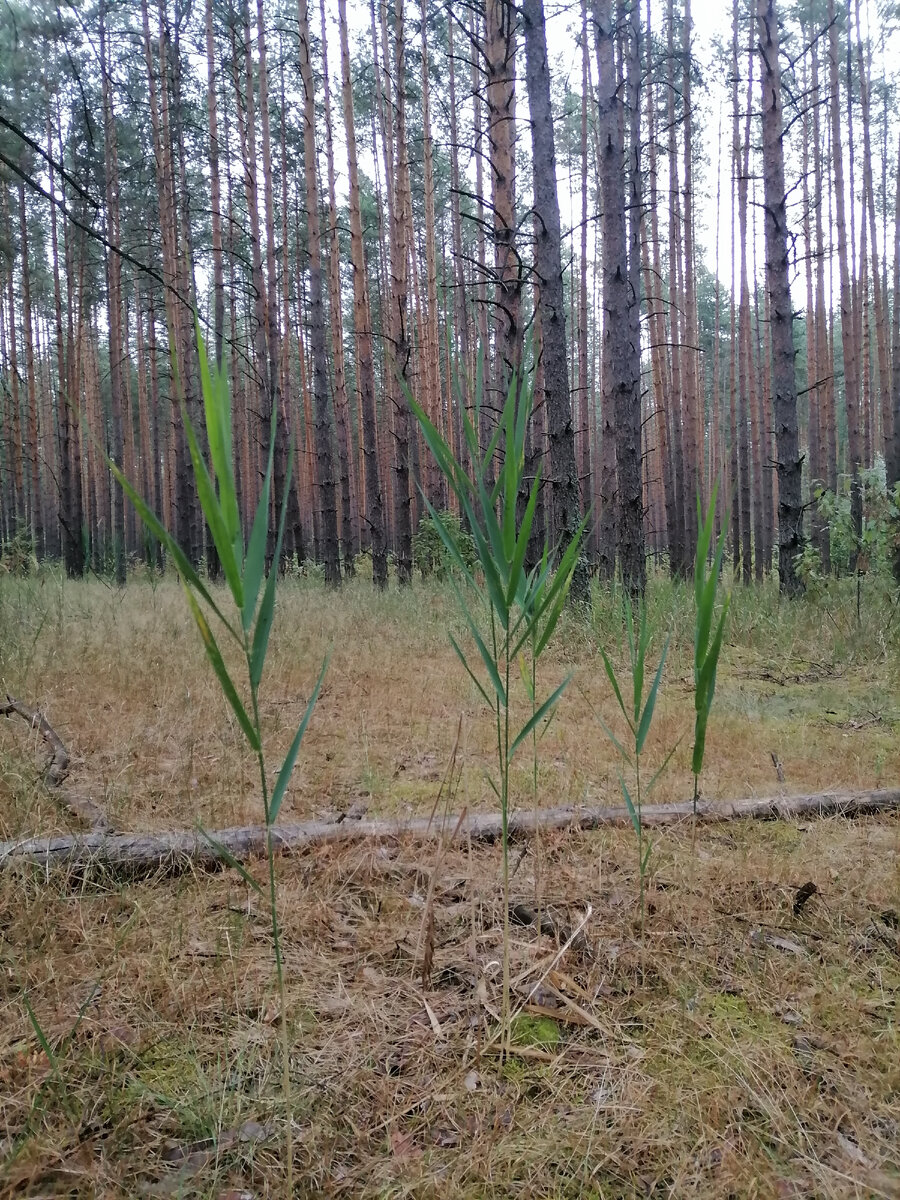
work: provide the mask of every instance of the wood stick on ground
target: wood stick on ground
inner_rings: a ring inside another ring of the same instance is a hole
[[[62,787],[69,773],[70,757],[66,746],[40,710],[31,708],[7,693],[5,704],[0,702],[0,716],[10,717],[15,714],[27,721],[32,729],[39,732],[51,751],[51,757],[44,773],[44,781],[48,788],[56,793],[63,806],[73,815],[84,821],[95,831],[111,831],[112,827],[102,809],[92,800]]]
[[[198,829],[156,833],[123,833],[95,832],[74,836],[34,837],[0,844],[0,871],[27,862],[48,870],[57,867],[91,868],[132,875],[192,869],[216,869],[225,866],[229,857],[241,861],[265,856],[266,827],[257,825],[222,829],[206,834]],[[490,843],[501,838],[500,814],[472,814],[462,823],[457,815],[449,814],[442,819],[418,818],[284,824],[273,828],[273,843],[284,852],[297,852],[317,845],[408,838],[429,839],[444,835]],[[900,789],[860,792],[836,792],[788,797],[753,798],[728,802],[700,802],[696,819],[704,824],[744,819],[766,820],[829,817],[853,818],[900,811]],[[562,808],[520,812],[509,817],[510,837],[527,837],[539,829],[588,831],[607,826],[629,826],[632,821],[625,806],[612,807]],[[694,811],[691,802],[643,807],[642,822],[649,826],[675,826],[690,822]]]

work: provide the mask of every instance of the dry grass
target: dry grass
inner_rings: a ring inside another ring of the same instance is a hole
[[[97,582],[71,585],[50,577],[43,585],[2,582],[0,620],[11,635],[0,648],[0,685],[42,708],[74,756],[73,784],[102,804],[119,827],[152,830],[202,823],[217,826],[260,819],[254,767],[204,654],[177,584],[136,585],[121,595]],[[335,599],[319,587],[289,582],[283,586],[263,689],[264,717],[275,763],[299,721],[325,652],[332,651],[328,674],[283,811],[287,820],[366,803],[374,813],[428,812],[463,715],[461,802],[472,808],[491,807],[493,798],[483,774],[491,759],[491,735],[478,694],[466,679],[446,639],[448,627],[465,637],[449,595],[432,587],[377,598],[362,581]],[[782,760],[787,792],[876,785],[900,777],[895,646],[866,628],[858,635],[844,612],[828,618],[815,608],[793,624],[781,618],[769,595],[736,601],[730,643],[725,649],[707,749],[706,796],[732,798],[779,791],[771,754]],[[545,693],[573,666],[576,675],[541,746],[542,794],[547,803],[618,800],[617,759],[594,718],[593,706],[615,727],[614,705],[590,629],[573,621],[561,633],[546,666]],[[679,748],[654,799],[688,799],[692,720],[691,615],[683,600],[662,589],[654,609],[659,647],[665,627],[673,630],[673,645],[648,760],[657,764],[680,738]],[[59,813],[30,786],[36,776],[21,728],[0,725],[0,753],[6,763],[0,786],[13,792],[0,807],[0,838],[61,827]],[[619,635],[608,611],[596,617],[608,645]],[[519,758],[519,796],[528,795],[530,763]]]
[[[701,829],[692,859],[689,829],[656,836],[645,950],[638,945],[634,841],[625,830],[557,837],[512,858],[517,902],[543,894],[563,938],[586,918],[583,934],[555,963],[557,940],[515,927],[512,956],[519,997],[550,1011],[517,1024],[518,1056],[502,1064],[493,1053],[500,985],[499,848],[448,851],[431,881],[435,847],[326,848],[278,863],[292,1035],[298,1195],[900,1197],[899,823],[886,819]],[[18,1196],[265,1196],[282,1185],[277,1013],[267,918],[235,873],[128,883],[0,879],[0,1133],[4,1162],[0,1193]],[[47,578],[43,584],[0,581],[0,684],[43,708],[78,761],[72,782],[101,801],[124,829],[259,819],[251,771],[172,583],[114,591]],[[440,590],[374,598],[362,584],[334,599],[311,585],[285,585],[264,692],[273,742],[286,742],[325,649],[334,643],[331,667],[285,812],[298,817],[365,801],[373,812],[430,810],[463,713],[459,806],[488,807],[489,735],[479,727],[479,707],[445,642],[455,616]],[[770,752],[783,761],[788,792],[896,781],[894,637],[886,609],[859,633],[838,601],[785,614],[761,595],[738,601],[708,739],[706,794],[732,796],[778,791]],[[549,804],[614,794],[615,767],[587,700],[612,715],[590,635],[574,620],[562,633],[546,686],[574,663],[579,673],[542,745],[541,797]],[[689,615],[678,599],[659,587],[654,619],[676,635],[652,755],[685,737],[655,800],[689,795]],[[0,837],[67,827],[39,782],[40,753],[22,726],[0,725]],[[430,987],[424,989],[415,957],[432,882],[434,925]],[[819,888],[798,917],[792,911],[797,888],[810,879]],[[27,1014],[26,995],[53,1054],[49,1059]],[[527,803],[527,763],[522,763],[518,802]],[[614,623],[598,609],[601,634]]]

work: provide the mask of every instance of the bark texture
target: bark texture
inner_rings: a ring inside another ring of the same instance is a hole
[[[789,281],[788,238],[784,162],[781,74],[775,0],[758,0],[757,13],[761,70],[766,266],[766,276],[769,298],[772,377],[777,454],[779,574],[780,591],[793,596],[803,589],[796,571],[795,561],[803,546],[802,466],[797,423],[797,395],[793,338],[793,318]]]
[[[523,13],[527,87],[531,122],[535,224],[535,271],[539,288],[543,370],[549,446],[551,520],[558,541],[566,546],[578,530],[580,501],[568,370],[559,203],[557,189],[556,157],[551,100],[543,0],[523,0]],[[572,586],[573,599],[587,600],[590,581],[586,569],[575,573]]]
[[[631,287],[626,236],[622,102],[615,71],[615,26],[611,0],[595,0],[593,8],[599,73],[598,113],[603,234],[603,298],[605,351],[602,396],[605,409],[615,415],[617,548],[623,583],[633,595],[643,595],[646,583],[641,462],[641,421],[640,378],[635,369],[639,346],[638,304]]]
[[[0,843],[0,871],[32,865],[46,871],[65,868],[71,871],[137,875],[164,870],[224,869],[229,858],[244,861],[266,855],[266,826],[243,826],[212,831],[206,836],[198,830],[157,833],[127,833],[25,838]],[[500,814],[473,814],[461,820],[458,814],[436,819],[315,821],[275,826],[272,831],[273,848],[285,852],[301,852],[318,845],[410,838],[431,839],[454,836],[462,840],[493,842],[501,838]],[[896,812],[900,807],[900,789],[860,792],[829,792],[788,797],[780,796],[717,802],[700,801],[696,809],[697,821],[708,824],[751,819],[766,821],[834,817],[850,819]],[[631,827],[632,819],[626,806],[543,809],[510,814],[509,837],[522,838],[541,830],[589,831],[609,826]],[[689,825],[694,817],[692,801],[643,807],[642,824],[655,827]]]

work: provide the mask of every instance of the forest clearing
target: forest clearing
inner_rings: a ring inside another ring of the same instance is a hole
[[[643,951],[633,830],[556,831],[513,844],[513,911],[542,908],[546,932],[513,924],[514,1046],[505,1063],[497,1055],[502,930],[499,846],[392,838],[318,848],[277,860],[291,1042],[297,1195],[896,1196],[898,1183],[898,820],[891,815],[699,825],[693,850],[690,819],[654,831]],[[11,1195],[278,1195],[284,1180],[277,996],[265,906],[234,870],[158,869],[133,880],[105,870],[10,871],[0,875],[5,986],[0,1054],[4,1155],[23,1139],[3,1185]],[[53,577],[2,583],[2,674],[11,693],[42,696],[43,710],[73,757],[65,788],[90,797],[119,831],[217,827],[260,820],[253,767],[174,580],[132,582],[125,591]],[[424,815],[433,811],[459,735],[452,812],[490,810],[490,738],[479,697],[450,650],[446,630],[463,626],[447,588],[432,584],[376,597],[362,578],[336,598],[313,580],[282,583],[263,715],[275,751],[285,751],[327,647],[335,647],[281,819]],[[898,778],[895,603],[873,587],[858,627],[852,588],[840,583],[818,601],[785,608],[774,587],[735,597],[710,732],[704,794],[716,799],[886,787]],[[548,684],[573,666],[577,673],[540,745],[541,805],[618,803],[617,758],[590,709],[609,711],[609,688],[596,647],[598,634],[622,642],[612,600],[599,598],[592,621],[568,616],[547,669]],[[690,797],[691,611],[685,591],[656,576],[649,592],[655,640],[674,634],[647,757],[653,766],[678,744],[653,803]],[[0,839],[83,829],[41,779],[48,750],[16,715],[0,724]],[[433,949],[423,978],[422,922],[426,903],[433,913]],[[516,807],[531,805],[527,760],[515,778]],[[43,1052],[22,999],[25,995],[54,1053]]]

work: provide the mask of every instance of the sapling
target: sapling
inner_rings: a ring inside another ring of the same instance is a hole
[[[669,644],[667,638],[650,688],[645,701],[644,690],[650,637],[645,604],[641,599],[637,604],[637,630],[635,626],[633,604],[627,592],[624,597],[624,615],[632,688],[631,702],[627,704],[610,657],[604,648],[600,649],[605,671],[630,734],[630,745],[626,748],[599,715],[595,713],[606,736],[631,770],[634,783],[634,796],[628,786],[623,771],[618,776],[626,807],[636,835],[639,885],[641,942],[644,934],[646,880],[653,843],[645,836],[642,820],[642,806],[674,753],[673,748],[648,784],[644,785],[641,769],[643,754],[652,723]]]
[[[692,762],[693,790],[692,851],[695,843],[697,810],[699,795],[699,781],[703,765],[707,727],[715,690],[717,669],[731,596],[726,596],[714,629],[713,627],[718,585],[727,531],[727,519],[723,524],[711,565],[708,560],[713,534],[713,526],[718,484],[713,489],[706,515],[703,520],[699,496],[697,502],[699,533],[696,555],[694,582],[696,615],[694,645],[694,694],[695,720]]]
[[[236,613],[227,614],[179,545],[115,464],[109,465],[146,526],[165,548],[177,569],[189,607],[222,690],[257,761],[266,834],[268,897],[280,1010],[283,1097],[286,1111],[286,1191],[291,1198],[293,1153],[288,1024],[284,972],[274,868],[274,828],[327,667],[327,657],[273,786],[269,785],[260,714],[259,696],[274,615],[276,585],[285,524],[293,457],[290,453],[273,559],[266,573],[266,552],[275,445],[273,412],[267,468],[250,535],[245,547],[235,485],[230,390],[224,368],[210,366],[199,328],[197,334],[205,424],[211,464],[208,469],[186,410],[182,415],[200,502]],[[224,659],[212,627],[213,618],[243,659],[249,706],[244,701]],[[223,847],[207,838],[256,893],[264,892],[257,880]]]
[[[552,635],[564,607],[586,524],[582,522],[556,557],[544,546],[540,561],[530,570],[524,566],[540,488],[540,471],[528,487],[525,478],[525,439],[533,398],[532,377],[513,375],[493,437],[483,452],[476,432],[483,393],[483,357],[479,355],[475,381],[476,425],[470,419],[462,393],[458,399],[471,466],[469,474],[413,396],[406,392],[430,449],[459,504],[475,549],[475,570],[470,565],[457,534],[424,497],[433,522],[463,583],[461,588],[452,574],[450,581],[479,657],[466,653],[451,633],[450,644],[493,716],[497,772],[489,781],[501,809],[502,883],[504,909],[502,1041],[508,1051],[510,1000],[509,949],[509,854],[510,769],[517,750],[548,719],[568,683],[569,676],[539,705],[531,689],[530,715],[518,729],[511,710],[511,686],[519,655],[530,652],[534,670]],[[499,463],[496,482],[490,484],[490,467],[496,455]],[[521,491],[528,495],[519,517],[516,504]]]

